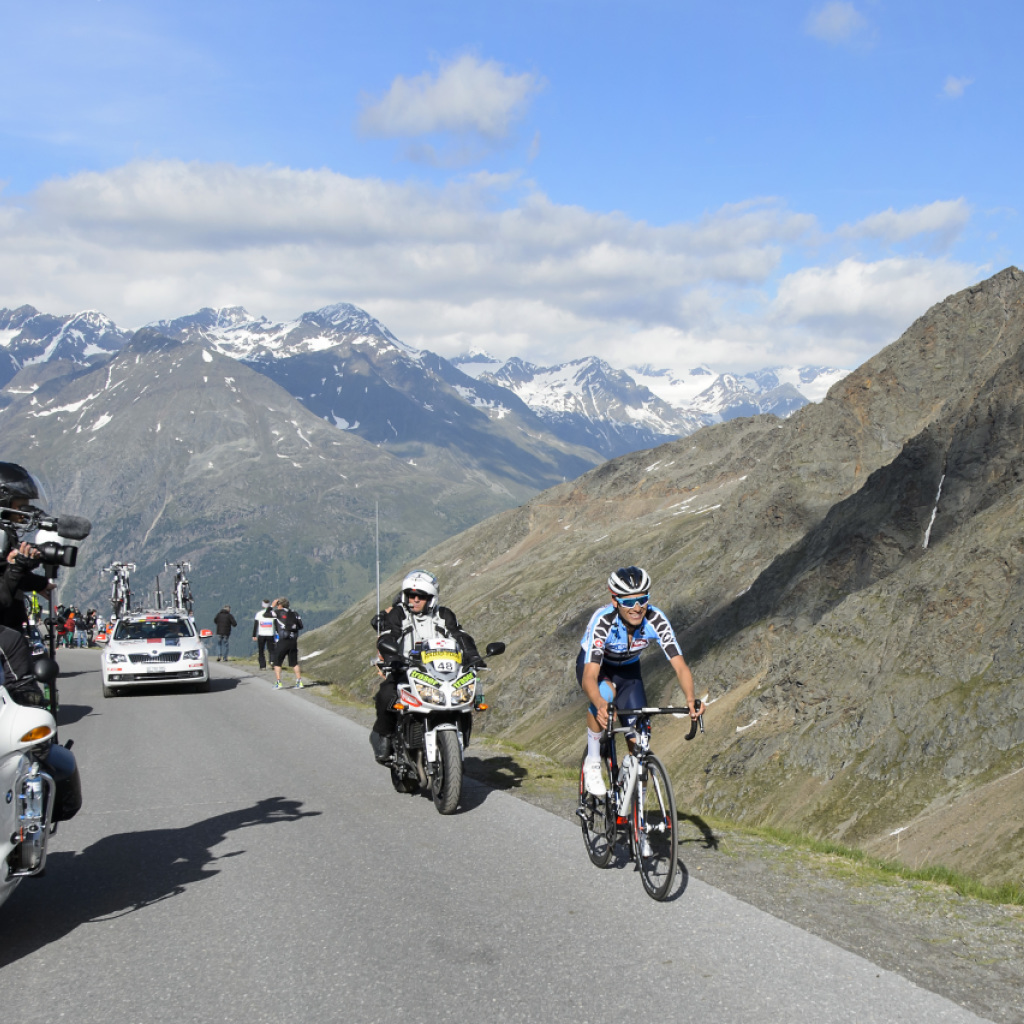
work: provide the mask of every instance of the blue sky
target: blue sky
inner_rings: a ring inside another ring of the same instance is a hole
[[[594,352],[614,362],[741,369],[786,363],[858,364],[897,336],[935,300],[1021,260],[1022,5],[1006,2],[961,3],[869,0],[759,3],[383,0],[376,3],[56,0],[38,6],[0,0],[0,31],[7,43],[0,73],[0,307],[31,303],[50,313],[96,307],[129,328],[208,305],[239,305],[279,320],[337,300],[361,304],[409,343],[450,355],[474,346],[547,363]]]

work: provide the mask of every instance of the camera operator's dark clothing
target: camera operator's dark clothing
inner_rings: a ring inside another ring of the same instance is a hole
[[[379,639],[390,638],[399,648],[403,656],[407,656],[416,643],[415,636],[429,633],[457,640],[463,652],[464,665],[480,664],[481,659],[473,638],[460,627],[454,612],[442,606],[428,615],[414,616],[403,604],[397,604],[381,616],[381,631]],[[387,675],[380,685],[375,700],[377,718],[373,728],[380,736],[389,737],[393,734],[397,723],[397,715],[392,709],[397,697],[397,686],[405,677],[404,669],[390,667],[389,659],[382,654]]]
[[[45,576],[31,571],[38,563],[19,555],[14,562],[3,560],[0,564],[0,624],[19,631],[26,619],[26,609],[23,593],[28,592],[40,592],[46,589],[49,581]]]
[[[33,662],[28,642],[21,632],[0,625],[0,679],[15,703],[40,707],[45,703],[41,688],[32,675]]]

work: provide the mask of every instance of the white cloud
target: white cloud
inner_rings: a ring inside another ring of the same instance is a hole
[[[511,123],[523,115],[530,101],[543,87],[543,81],[532,73],[510,74],[496,61],[482,61],[471,55],[463,55],[454,61],[441,66],[436,75],[426,72],[413,78],[396,77],[387,93],[376,101],[368,99],[360,120],[360,127],[366,134],[387,137],[417,137],[441,132],[472,133],[497,141],[507,136]]]
[[[973,79],[962,77],[948,76],[944,84],[943,91],[944,95],[948,98],[954,99],[962,97],[967,87],[973,84]]]
[[[972,211],[970,205],[962,198],[954,200],[937,201],[930,204],[899,211],[892,208],[872,215],[852,225],[843,225],[837,232],[840,236],[850,238],[875,238],[891,243],[901,242],[923,235],[933,236],[942,246],[949,247],[970,220]]]
[[[654,226],[628,217],[554,203],[514,176],[476,175],[441,189],[346,177],[330,171],[150,161],[48,182],[18,205],[9,198],[0,208],[6,243],[0,250],[0,306],[30,304],[53,314],[98,307],[126,328],[210,306],[243,305],[254,313],[284,320],[332,302],[349,301],[364,307],[410,344],[451,355],[474,346],[543,363],[594,353],[620,365],[640,347],[682,369],[703,362],[727,369],[753,368],[784,361],[854,366],[895,337],[932,303],[980,277],[980,268],[939,260],[848,260],[836,266],[806,267],[776,281],[784,266],[799,265],[824,238],[815,218],[767,198],[727,206],[693,221]],[[959,199],[901,212],[885,211],[846,229],[849,237],[900,239],[952,229],[968,215]]]
[[[983,269],[945,260],[893,258],[870,262],[849,258],[832,267],[809,267],[788,275],[780,283],[770,312],[773,319],[790,327],[803,324],[836,338],[848,338],[880,330],[892,341],[937,302],[977,280]]]
[[[853,3],[842,0],[831,0],[825,5],[809,14],[805,24],[806,32],[815,37],[834,44],[868,40],[870,36],[870,28],[866,19],[857,9]]]

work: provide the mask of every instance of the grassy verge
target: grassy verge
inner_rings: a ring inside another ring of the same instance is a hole
[[[727,822],[717,824],[744,834],[770,840],[788,847],[807,851],[831,859],[836,859],[858,869],[863,874],[870,874],[877,880],[887,879],[924,882],[945,886],[963,896],[1001,905],[1024,906],[1024,886],[1007,882],[999,886],[986,885],[967,875],[940,865],[914,868],[895,860],[873,857],[856,848],[773,827],[750,827]]]

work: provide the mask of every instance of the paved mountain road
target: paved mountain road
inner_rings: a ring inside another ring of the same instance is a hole
[[[654,904],[630,870],[598,871],[587,862],[578,828],[530,804],[467,781],[463,813],[442,818],[426,797],[398,795],[371,756],[364,728],[261,680],[216,665],[211,694],[152,691],[104,701],[95,652],[63,652],[61,739],[74,738],[83,776],[85,808],[55,835],[45,878],[25,880],[0,913],[0,988],[19,1023],[274,1022],[617,1022],[634,1018],[688,1022],[964,1022],[981,1020],[965,1009],[693,879],[672,903]]]

